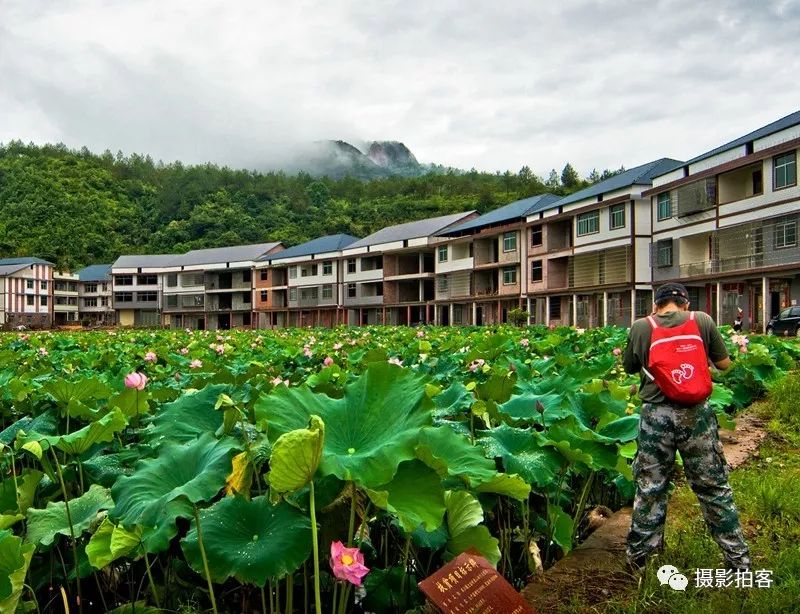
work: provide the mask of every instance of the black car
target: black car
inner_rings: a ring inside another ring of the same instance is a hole
[[[771,319],[767,326],[767,334],[800,336],[800,307],[791,307],[783,310],[776,316]]]

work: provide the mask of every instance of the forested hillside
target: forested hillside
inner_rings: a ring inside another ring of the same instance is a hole
[[[48,259],[62,267],[75,268],[94,262],[110,262],[123,253],[157,253],[274,240],[294,244],[325,234],[344,232],[361,237],[389,224],[472,209],[484,212],[517,199],[544,192],[568,193],[587,184],[568,163],[560,176],[554,170],[545,182],[525,167],[516,173],[488,173],[442,169],[417,177],[393,176],[365,181],[350,177],[332,179],[303,172],[291,175],[280,172],[264,173],[210,165],[186,166],[178,162],[167,164],[154,162],[149,156],[73,151],[62,145],[36,146],[13,142],[0,146],[0,256],[32,255]],[[591,181],[610,174],[593,171]]]

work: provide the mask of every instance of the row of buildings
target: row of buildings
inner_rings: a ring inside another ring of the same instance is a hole
[[[545,194],[514,202],[484,215],[469,211],[387,227],[362,239],[340,233],[290,247],[274,243],[196,250],[183,254],[122,256],[112,265],[95,265],[72,276],[53,272],[50,264],[36,259],[0,260],[3,321],[90,321],[105,324],[219,329],[382,324],[478,325],[506,322],[512,309],[527,309],[532,323],[580,326],[625,325],[651,311],[653,287],[672,280],[686,284],[694,307],[709,312],[720,322],[731,322],[741,308],[748,328],[764,331],[771,316],[796,305],[800,295],[800,249],[797,236],[800,199],[797,177],[797,154],[800,147],[800,111],[687,161],[663,158],[633,168],[565,197]]]

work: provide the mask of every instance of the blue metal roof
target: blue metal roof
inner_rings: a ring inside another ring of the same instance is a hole
[[[350,245],[350,249],[380,244],[433,236],[445,229],[448,228],[476,212],[473,211],[463,212],[408,222],[383,228],[368,236]]]
[[[703,160],[724,152],[744,145],[749,142],[762,138],[791,127],[800,124],[800,111],[797,111],[758,129],[734,140],[700,155],[686,162],[686,164],[692,164]],[[670,171],[666,171],[658,174],[664,174]]]
[[[94,265],[90,265],[82,269],[77,272],[80,282],[103,281],[109,281],[111,278],[111,272],[112,264],[96,264]]]
[[[267,255],[259,259],[262,261],[267,261],[304,256],[309,256],[315,254],[334,252],[343,249],[358,240],[358,238],[348,234],[336,234],[317,238],[304,243],[293,246],[284,250]]]
[[[485,227],[523,218],[533,212],[542,210],[558,200],[558,196],[546,193],[519,200],[499,208],[473,219],[436,233],[441,236],[452,236],[468,231],[474,231]]]
[[[0,266],[9,265],[19,265],[42,264],[47,264],[51,265],[54,263],[35,257],[18,257],[16,258],[8,258],[0,259]]]
[[[570,204],[635,185],[651,185],[653,177],[661,175],[682,166],[684,162],[668,158],[662,158],[627,170],[567,196],[557,201],[554,206],[561,206]]]

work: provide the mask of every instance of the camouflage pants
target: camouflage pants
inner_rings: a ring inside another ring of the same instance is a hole
[[[718,435],[718,426],[714,410],[707,405],[679,408],[668,405],[642,404],[637,454],[633,464],[633,471],[636,487],[631,526],[627,544],[628,558],[632,560],[648,555],[663,548],[663,535],[667,509],[668,490],[675,459],[676,450],[680,451],[686,477],[699,502],[710,533],[724,553],[726,564],[735,567],[749,567],[750,559],[728,481],[728,467]]]

